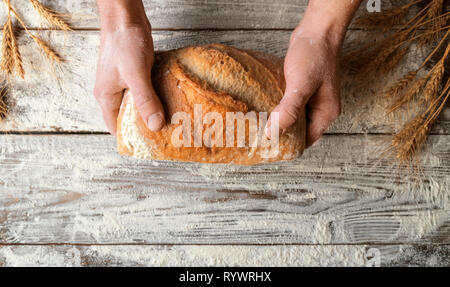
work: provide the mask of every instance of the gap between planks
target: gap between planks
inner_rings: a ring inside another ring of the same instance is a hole
[[[258,29],[292,29],[296,27],[306,9],[308,0],[282,0],[274,1],[270,0],[248,1],[224,0],[211,0],[206,2],[201,0],[188,1],[166,0],[143,0],[147,15],[151,22],[153,27],[157,29],[196,29],[200,28],[235,29],[245,28]],[[99,24],[97,6],[93,0],[41,0],[43,4],[54,10],[71,16],[69,22],[77,29],[91,28],[98,28]],[[16,11],[22,15],[27,26],[33,28],[39,28],[42,24],[39,16],[27,0],[15,0]],[[393,7],[392,0],[382,0],[382,6],[383,10]],[[366,12],[365,3],[360,6],[358,16]],[[395,6],[408,3],[407,0],[396,0]],[[5,13],[0,13],[0,22],[5,20]],[[0,11],[5,10],[2,4]],[[409,12],[414,13],[414,9]]]
[[[87,246],[85,247],[94,246],[252,246],[256,247],[285,246],[396,246],[400,245],[421,246],[450,246],[450,243],[428,243],[412,242],[378,243],[371,242],[345,243],[325,243],[321,244],[313,243],[269,243],[265,244],[261,243],[200,243],[196,244],[184,243],[172,243],[168,242],[154,243],[87,243],[80,243],[66,242],[62,243],[52,242],[47,243],[0,243],[0,247],[17,246]]]
[[[449,247],[440,245],[395,245],[391,246],[381,245],[370,246],[364,245],[326,246],[193,246],[184,246],[14,246],[0,247],[0,266],[166,266],[234,266],[250,266],[254,267],[273,266],[371,266],[375,263],[372,259],[376,256],[376,260],[380,266],[449,266]]]
[[[326,136],[296,161],[250,167],[143,161],[118,156],[113,136],[0,136],[0,189],[3,205],[0,209],[0,240],[4,243],[72,243],[99,244],[136,243],[255,244],[279,244],[396,243],[400,242],[431,243],[448,243],[449,225],[448,193],[449,171],[448,136],[432,136],[423,169],[436,179],[426,188],[416,190],[407,178],[395,178],[387,162],[381,162],[379,166],[372,165],[380,143],[384,141],[384,136]]]
[[[94,98],[93,93],[98,44],[100,35],[97,31],[87,32],[77,32],[41,31],[41,36],[53,44],[63,58],[71,60],[61,66],[61,77],[56,79],[52,73],[53,69],[41,55],[35,51],[33,42],[27,37],[19,37],[28,78],[26,82],[20,80],[12,87],[7,96],[9,103],[9,117],[0,126],[0,130],[7,132],[106,132],[100,110]],[[379,83],[371,78],[364,79],[363,83],[356,85],[352,77],[343,77],[342,114],[327,134],[347,133],[352,134],[390,134],[397,128],[396,121],[386,117],[384,105],[388,104],[375,93],[386,87],[386,83]],[[196,44],[216,42],[235,46],[239,48],[259,50],[281,56],[285,54],[290,33],[281,31],[275,32],[247,32],[243,31],[229,32],[167,32],[156,31],[154,37],[156,50],[168,50]],[[432,130],[432,134],[450,134],[450,108],[448,104],[439,120]],[[422,56],[413,52],[401,66],[399,73],[403,73],[413,68],[421,63]],[[362,33],[355,31],[347,35],[350,41],[361,38]],[[41,70],[36,70],[37,65]]]

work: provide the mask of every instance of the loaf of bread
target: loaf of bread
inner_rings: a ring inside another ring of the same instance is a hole
[[[150,131],[136,109],[132,95],[129,91],[125,92],[119,115],[117,132],[119,153],[139,158],[162,160],[183,161],[209,163],[228,163],[246,165],[294,159],[301,155],[305,146],[305,116],[301,116],[293,126],[280,136],[276,146],[267,143],[267,138],[263,135],[266,117],[275,108],[282,98],[285,88],[282,60],[274,56],[254,51],[242,50],[219,44],[189,47],[157,54],[152,72],[153,86],[164,107],[167,125],[159,132]],[[236,117],[227,118],[228,115],[247,115],[256,115],[258,126],[257,132],[260,137],[252,136],[255,130],[250,128],[251,121],[245,116],[243,125],[239,125]],[[174,116],[181,113],[193,120],[184,126],[182,120],[174,121]],[[221,132],[212,133],[213,127],[219,120],[221,116],[224,122],[214,128],[222,127]],[[209,121],[202,118],[209,113],[214,115]],[[244,136],[245,140],[238,143],[239,136]],[[244,128],[244,132],[239,135],[239,128]],[[226,123],[227,119],[232,119],[232,124]],[[200,106],[201,113],[196,110]],[[201,133],[198,137],[193,133]],[[266,145],[261,144],[265,140]]]

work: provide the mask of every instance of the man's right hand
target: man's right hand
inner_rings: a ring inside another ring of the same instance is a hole
[[[117,119],[125,88],[129,89],[134,99],[138,111],[150,130],[158,132],[165,124],[163,107],[152,86],[151,77],[151,71],[154,59],[153,43],[150,24],[147,18],[141,1],[132,1],[122,0],[114,1],[118,6],[116,11],[110,1],[104,1],[98,0],[101,17],[101,42],[94,93],[97,100],[102,110],[104,120],[108,129],[112,134],[116,134]]]

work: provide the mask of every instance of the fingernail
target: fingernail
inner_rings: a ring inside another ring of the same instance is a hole
[[[160,113],[156,113],[149,116],[147,123],[147,127],[152,131],[155,132],[160,130],[164,125],[164,118],[162,114]]]

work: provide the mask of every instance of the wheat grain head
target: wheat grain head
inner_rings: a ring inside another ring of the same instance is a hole
[[[17,75],[23,79],[24,79],[25,73],[23,66],[23,63],[17,40],[15,36],[11,19],[10,20],[9,18],[7,27],[11,40],[11,48],[12,58],[14,62],[14,68]]]
[[[63,18],[63,16],[59,13],[52,10],[43,5],[42,3],[37,0],[29,0],[33,7],[39,14],[42,18],[44,18],[47,22],[53,26],[62,30],[68,31],[72,29],[70,27],[68,24]]]
[[[433,69],[431,74],[430,79],[427,83],[424,89],[423,95],[423,99],[427,102],[431,102],[437,96],[439,89],[440,84],[442,80],[445,70],[444,61],[441,60]]]
[[[62,58],[43,40],[40,38],[32,34],[29,35],[31,36],[34,41],[42,50],[48,59],[52,61],[58,62],[62,62]]]
[[[3,28],[2,47],[2,58],[0,64],[0,69],[8,76],[12,74],[14,70],[14,60],[12,56],[12,35],[10,34],[10,30],[9,28],[10,22],[8,21],[4,24]]]
[[[396,158],[402,165],[406,166],[410,164],[412,159],[416,157],[419,153],[423,146],[427,138],[428,133],[430,130],[431,125],[426,123],[424,114],[422,114],[417,116],[412,120],[406,124],[404,126],[398,133],[394,135],[392,140],[390,149],[392,149]]]
[[[389,89],[385,91],[384,96],[387,98],[397,98],[402,91],[409,86],[409,85],[415,78],[417,74],[417,71],[410,71],[405,75],[394,83],[393,85],[389,87]]]
[[[406,104],[410,103],[422,90],[425,84],[428,80],[430,75],[426,75],[412,83],[409,89],[406,90],[406,92],[400,94],[400,95],[389,107],[386,114],[390,114],[397,110]]]

